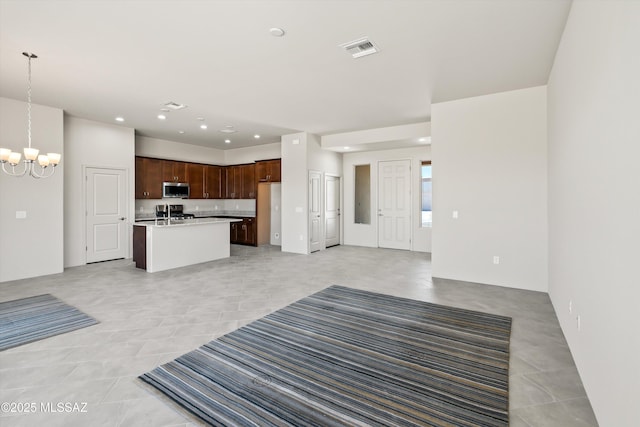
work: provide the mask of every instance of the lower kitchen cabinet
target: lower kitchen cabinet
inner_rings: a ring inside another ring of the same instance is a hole
[[[243,222],[236,222],[230,224],[230,239],[231,243],[235,244],[239,244],[255,246],[257,245],[257,233],[256,222],[255,218],[242,218]]]

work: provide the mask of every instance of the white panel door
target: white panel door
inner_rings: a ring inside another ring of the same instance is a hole
[[[324,242],[322,230],[322,173],[317,171],[309,171],[309,242],[309,252],[314,252],[324,248]]]
[[[324,212],[325,220],[325,247],[340,245],[340,178],[333,176],[325,176],[325,208]]]
[[[383,248],[402,249],[409,250],[411,245],[411,160],[400,160],[398,161],[380,161],[378,169],[379,190],[378,205],[378,246]]]
[[[94,168],[86,168],[86,263],[117,259],[126,257],[128,253],[128,228],[126,220],[127,213],[126,180],[126,170],[122,169]]]

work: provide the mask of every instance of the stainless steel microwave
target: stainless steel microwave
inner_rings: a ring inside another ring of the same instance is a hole
[[[163,198],[189,198],[190,192],[189,185],[188,183],[168,182],[163,182]]]

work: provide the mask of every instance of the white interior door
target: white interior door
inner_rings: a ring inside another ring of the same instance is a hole
[[[323,240],[322,225],[322,173],[318,171],[309,171],[309,242],[309,252],[314,252],[323,249],[324,244]]]
[[[126,192],[127,185],[126,170],[122,169],[96,168],[89,167],[85,169],[86,187],[86,263],[117,259],[126,257],[128,253],[127,201]]]
[[[410,160],[400,160],[396,161],[380,161],[378,168],[379,191],[378,204],[378,246],[383,248],[402,249],[409,250],[411,246],[411,165]]]
[[[325,221],[325,247],[340,245],[340,178],[335,176],[325,176],[325,208],[324,213]]]

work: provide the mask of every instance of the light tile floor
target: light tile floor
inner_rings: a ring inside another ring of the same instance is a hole
[[[512,427],[573,426],[593,426],[597,423],[547,294],[432,278],[429,254],[389,250],[341,246],[307,256],[283,253],[276,247],[251,248],[234,245],[229,259],[151,274],[134,268],[130,260],[113,261],[68,269],[60,274],[0,284],[0,302],[49,292],[101,321],[99,325],[0,352],[0,402],[35,403],[35,413],[1,413],[0,426],[17,426],[195,426],[200,424],[189,416],[170,405],[135,378],[140,375],[205,343],[327,286],[336,284],[509,316],[513,318],[510,373],[510,423]],[[58,402],[87,402],[86,412],[47,412],[47,405],[55,407]]]

